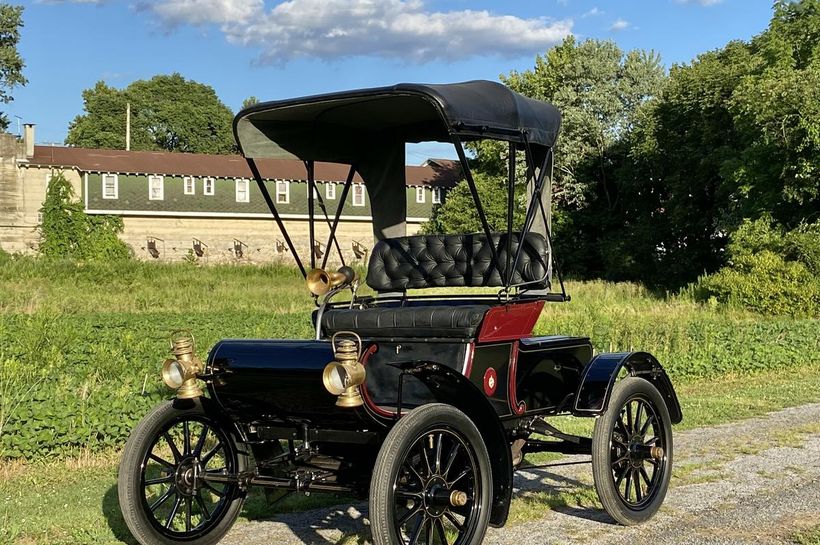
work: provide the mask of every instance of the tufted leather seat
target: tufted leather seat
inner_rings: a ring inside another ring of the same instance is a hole
[[[492,250],[484,233],[451,235],[420,235],[380,240],[373,249],[366,280],[370,287],[379,292],[403,291],[410,289],[465,286],[469,287],[504,286],[504,269],[507,259],[506,233],[494,233],[491,242],[496,246],[500,265],[492,263]],[[530,287],[539,288],[546,287],[548,244],[542,235],[530,232],[524,238],[524,249],[512,278],[512,283],[537,282]],[[521,237],[521,233],[513,233],[512,254],[514,259]]]
[[[350,330],[367,337],[425,337],[448,338],[470,338],[474,336],[485,314],[490,307],[486,305],[462,305],[454,306],[381,307],[364,309],[337,309],[326,312],[321,319],[324,333],[330,335],[338,331]]]

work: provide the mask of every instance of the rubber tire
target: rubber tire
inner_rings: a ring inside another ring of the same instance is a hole
[[[193,545],[213,545],[220,541],[231,527],[238,516],[244,502],[244,494],[238,493],[231,501],[221,521],[208,533],[198,538],[185,540],[175,540],[159,534],[148,519],[142,507],[141,472],[142,460],[159,430],[172,419],[181,415],[207,415],[199,400],[183,403],[173,400],[157,406],[138,423],[132,432],[124,448],[118,472],[118,497],[120,508],[127,526],[136,540],[142,545],[176,545],[182,543]],[[242,471],[247,465],[247,458],[231,433],[223,427],[222,431],[234,442],[234,448],[237,452],[238,470]]]
[[[653,384],[643,378],[631,376],[616,382],[611,395],[607,411],[595,421],[592,442],[592,465],[595,488],[600,500],[608,514],[620,524],[630,526],[642,523],[653,517],[664,501],[672,472],[673,448],[671,421],[666,403],[662,395]],[[611,453],[610,439],[619,413],[628,399],[637,394],[643,394],[651,401],[661,420],[664,439],[666,463],[664,473],[655,497],[648,505],[639,510],[633,509],[623,502],[613,482],[610,457]]]
[[[484,492],[481,502],[481,511],[473,540],[463,545],[478,545],[482,543],[488,526],[492,496],[492,471],[488,452],[482,436],[473,422],[461,411],[450,405],[441,403],[430,403],[422,406],[411,411],[400,419],[387,435],[377,457],[371,481],[369,500],[369,515],[374,545],[403,545],[397,540],[392,527],[393,509],[392,485],[404,460],[403,453],[407,452],[424,431],[442,425],[446,425],[458,431],[474,450],[481,480],[481,487]]]

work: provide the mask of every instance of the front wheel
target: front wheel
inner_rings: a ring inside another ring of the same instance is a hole
[[[369,511],[374,545],[477,545],[481,543],[488,525],[492,490],[491,468],[488,453],[482,437],[475,425],[464,413],[447,404],[433,403],[415,409],[401,419],[389,432],[378,455],[371,482]]]
[[[618,522],[624,525],[635,525],[650,519],[660,507],[666,495],[671,474],[673,453],[671,421],[666,404],[658,389],[647,380],[637,377],[628,377],[615,384],[607,411],[596,420],[593,433],[592,464],[595,488],[606,511]]]
[[[133,535],[141,545],[157,544],[174,545],[184,542],[195,545],[210,545],[219,541],[230,528],[238,515],[245,497],[236,485],[216,484],[207,481],[202,477],[208,474],[236,474],[245,468],[246,458],[238,452],[235,440],[223,426],[205,412],[199,400],[183,406],[170,401],[157,407],[137,424],[125,446],[118,475],[118,498],[125,522]]]

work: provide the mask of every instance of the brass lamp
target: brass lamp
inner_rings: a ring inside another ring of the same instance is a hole
[[[162,380],[169,387],[177,390],[177,399],[192,399],[202,396],[203,392],[197,381],[197,375],[203,371],[204,367],[201,361],[194,353],[194,339],[190,331],[177,331],[172,334],[171,341],[171,351],[175,358],[166,360],[162,367]]]
[[[336,406],[348,408],[354,408],[363,405],[363,400],[358,387],[365,382],[366,374],[365,367],[358,362],[361,352],[361,338],[353,332],[339,332],[334,334],[331,340],[334,352],[335,360],[327,364],[323,372],[323,383],[328,392],[338,396]],[[355,339],[342,339],[337,342],[336,337],[341,334],[353,337]]]

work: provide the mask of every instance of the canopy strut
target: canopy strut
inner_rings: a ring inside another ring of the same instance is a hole
[[[303,264],[297,252],[272,199],[266,187],[256,164],[253,158],[246,157],[246,160],[263,197],[277,224],[303,276],[306,277],[307,273]]]

